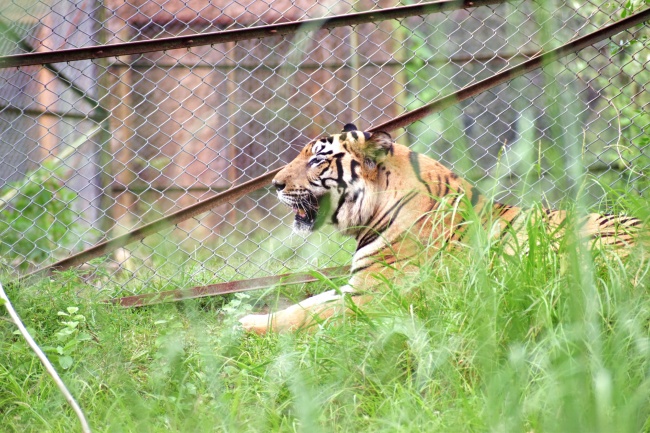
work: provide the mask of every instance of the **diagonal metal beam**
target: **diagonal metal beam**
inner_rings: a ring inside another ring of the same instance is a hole
[[[506,70],[491,77],[459,90],[450,95],[438,99],[424,106],[406,113],[392,120],[369,129],[369,131],[391,131],[405,127],[429,115],[442,110],[457,103],[468,99],[515,78],[580,50],[646,21],[650,20],[650,8],[626,18]],[[48,266],[34,271],[24,277],[45,276],[56,270],[64,270],[84,263],[92,259],[109,253],[119,248],[205,212],[221,204],[234,200],[268,185],[281,167],[233,188],[190,206],[110,240],[102,243]]]
[[[314,282],[321,280],[314,273],[292,273],[227,282],[190,288],[137,295],[111,299],[103,302],[126,307],[138,307],[205,297],[222,295],[240,292],[256,290],[267,288]],[[322,269],[316,273],[330,279],[348,275],[349,266],[341,266]]]
[[[471,8],[492,4],[503,3],[507,0],[446,0],[413,5],[388,8],[365,12],[355,13],[248,28],[174,37],[80,48],[5,56],[0,57],[0,68],[16,67],[122,56],[224,43],[292,34],[299,32],[308,32],[320,29],[329,29],[435,13],[446,11]]]
[[[405,127],[429,115],[442,110],[479,94],[522,75],[549,64],[635,26],[650,20],[650,8],[644,10],[584,36],[576,39],[555,49],[537,56],[476,83],[465,87],[451,94],[419,108],[406,113],[392,120],[372,128],[371,130],[393,130]]]

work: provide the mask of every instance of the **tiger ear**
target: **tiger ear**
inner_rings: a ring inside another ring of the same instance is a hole
[[[388,154],[393,152],[393,139],[387,132],[381,131],[375,132],[365,132],[363,133],[365,141],[359,145],[360,151],[364,157],[370,159],[376,163],[380,163],[385,159]]]

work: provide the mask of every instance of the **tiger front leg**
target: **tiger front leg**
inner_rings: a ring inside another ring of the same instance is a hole
[[[276,332],[292,331],[314,325],[344,311],[346,307],[346,293],[350,296],[351,301],[357,306],[361,306],[370,300],[370,295],[352,295],[355,291],[351,286],[347,285],[338,290],[331,290],[311,297],[299,303],[277,312],[269,314],[259,315],[253,314],[243,317],[239,321],[245,331],[260,334],[264,334],[271,331]]]

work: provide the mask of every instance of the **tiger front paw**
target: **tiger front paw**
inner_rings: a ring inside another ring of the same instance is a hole
[[[245,332],[254,332],[261,335],[267,333],[270,329],[271,319],[270,315],[266,314],[250,314],[238,319],[241,325]]]

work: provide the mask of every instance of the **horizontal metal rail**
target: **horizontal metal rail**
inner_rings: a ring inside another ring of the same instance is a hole
[[[450,95],[438,99],[424,106],[406,113],[380,125],[372,127],[368,131],[391,131],[405,127],[427,116],[456,104],[522,75],[619,33],[629,28],[650,20],[650,8],[649,8],[566,44],[558,48],[503,71],[489,78],[465,87]],[[101,243],[79,253],[28,274],[24,278],[35,276],[45,276],[56,270],[64,270],[87,262],[92,259],[114,251],[119,248],[205,212],[217,206],[238,198],[268,185],[281,167],[254,179],[164,217],[108,241]]]
[[[285,274],[219,283],[205,286],[200,286],[187,289],[182,289],[137,295],[111,299],[103,302],[126,307],[138,307],[205,297],[222,295],[247,291],[257,290],[265,288],[315,282],[320,280],[315,273],[288,273]],[[348,274],[349,266],[320,269],[317,273],[328,279],[342,277]]]
[[[305,32],[321,29],[329,29],[430,14],[446,11],[470,8],[493,4],[503,3],[507,0],[446,0],[392,8],[313,19],[208,33],[155,39],[149,40],[53,51],[21,54],[0,57],[0,69],[4,68],[46,64],[131,55],[209,45]]]

